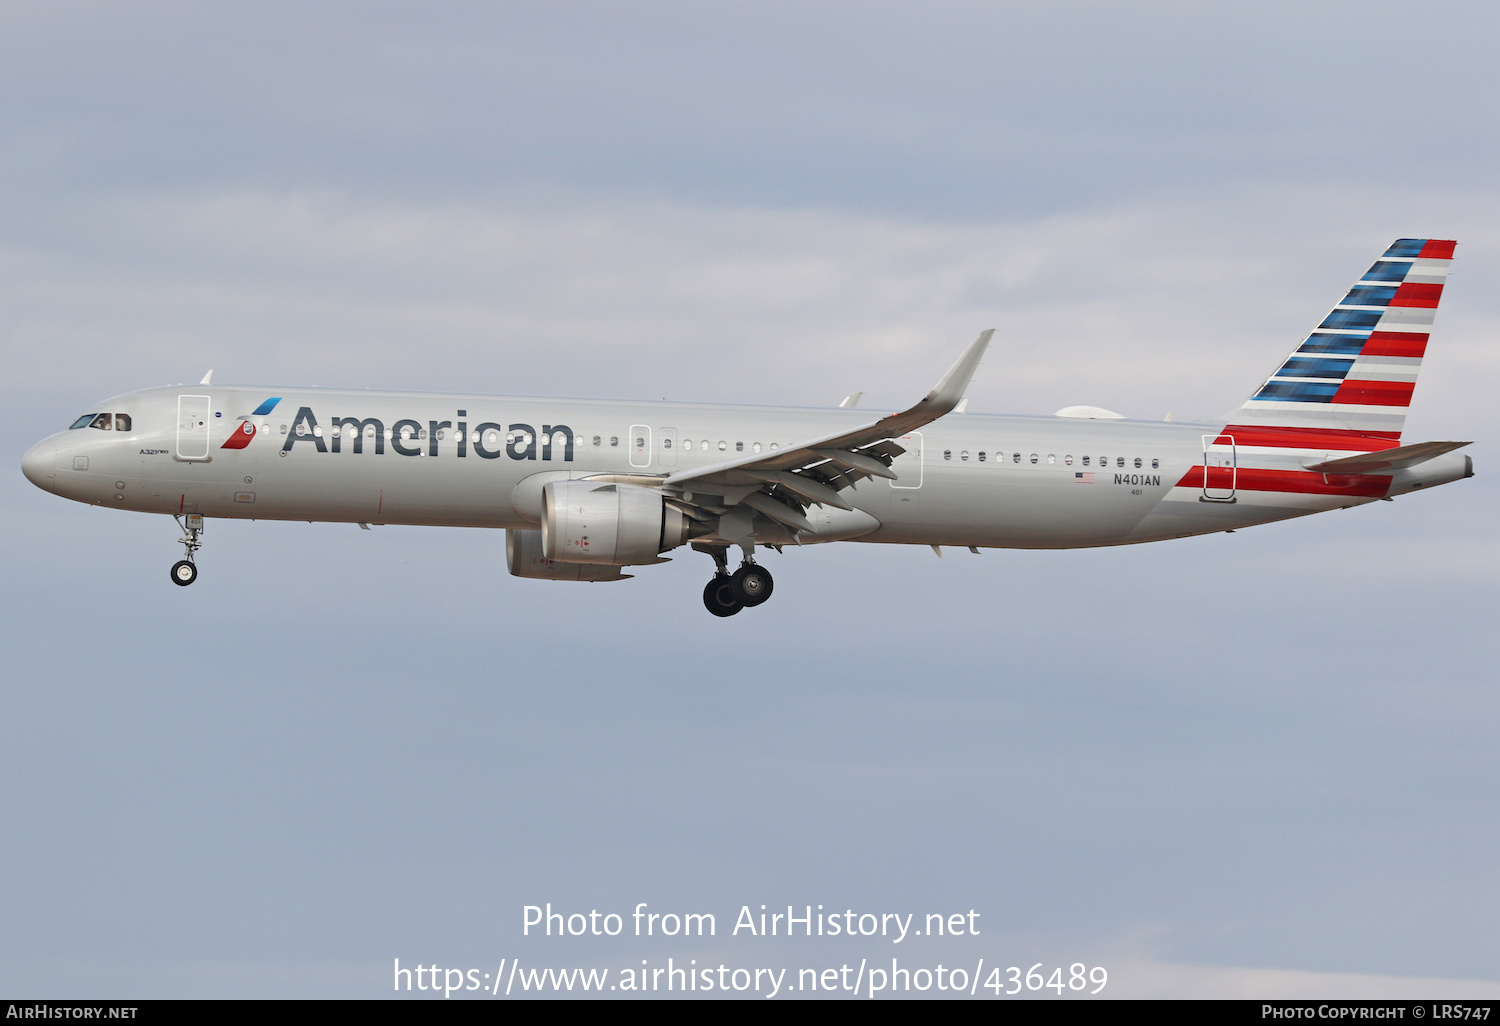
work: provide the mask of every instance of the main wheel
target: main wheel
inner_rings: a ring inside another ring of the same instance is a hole
[[[181,560],[174,564],[170,571],[171,581],[180,586],[186,586],[192,584],[198,576],[198,572],[194,563],[187,560]]]
[[[737,613],[744,607],[736,597],[731,578],[726,575],[716,575],[705,587],[703,594],[703,601],[709,612],[720,617],[728,617]]]
[[[740,604],[746,607],[756,606],[767,600],[772,593],[774,585],[771,574],[763,567],[757,564],[747,563],[740,567],[731,578],[734,594]]]

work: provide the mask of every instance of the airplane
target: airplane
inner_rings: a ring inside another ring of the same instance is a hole
[[[174,516],[185,555],[169,571],[174,584],[192,585],[207,518],[261,519],[504,528],[510,574],[552,581],[613,582],[683,546],[712,557],[716,568],[702,595],[708,612],[726,618],[771,596],[774,578],[755,558],[756,549],[846,541],[947,547],[1052,549],[1133,544],[1222,532],[1380,500],[1474,476],[1463,442],[1401,443],[1402,428],[1456,243],[1448,240],[1400,239],[1390,246],[1283,363],[1237,409],[1209,423],[1140,421],[1092,406],[1067,407],[1048,417],[965,413],[965,391],[995,332],[985,329],[922,400],[900,412],[874,416],[858,408],[859,392],[829,409],[247,386],[215,386],[210,371],[197,386],[149,388],[110,398],[25,452],[23,474],[43,490],[88,504]],[[738,548],[742,562],[730,573],[729,550]]]

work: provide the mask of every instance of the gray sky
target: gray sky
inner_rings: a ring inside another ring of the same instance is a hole
[[[0,690],[0,994],[75,996],[381,996],[401,963],[605,965],[668,957],[800,967],[892,954],[874,943],[543,941],[519,936],[522,905],[716,912],[723,933],[743,903],[904,912],[981,910],[983,938],[913,941],[902,959],[1107,965],[1113,994],[1500,993],[1494,609],[1500,557],[1493,522],[1500,260],[1494,9],[1483,4],[854,4],[9,4],[0,10],[0,414],[12,466],[0,479],[0,618],[8,664]],[[1455,237],[1462,243],[1409,423],[1409,439],[1472,439],[1478,478],[1393,503],[1211,538],[1115,550],[973,555],[845,544],[772,557],[778,595],[755,615],[714,622],[697,601],[708,561],[690,554],[617,585],[574,586],[508,578],[497,532],[212,522],[196,586],[173,588],[174,524],[72,505],[29,486],[17,469],[23,449],[108,394],[216,373],[215,380],[822,405],[860,388],[874,407],[911,402],[983,326],[1001,332],[971,391],[971,410],[1041,413],[1084,402],[1143,417],[1209,417],[1238,403],[1394,237]]]

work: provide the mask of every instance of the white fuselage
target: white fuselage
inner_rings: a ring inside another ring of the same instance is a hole
[[[25,455],[24,472],[39,487],[78,501],[136,511],[213,517],[508,528],[536,528],[544,482],[602,474],[664,475],[835,433],[871,419],[870,411],[251,387],[184,386],[129,392],[96,407],[129,417],[128,430],[72,429],[50,436]],[[858,515],[814,506],[808,517],[821,529],[803,541],[843,540],[957,546],[1056,548],[1127,544],[1227,530],[1367,502],[1467,475],[1467,459],[1454,453],[1408,471],[1334,476],[1309,472],[1303,467],[1345,453],[1236,445],[1221,438],[1225,425],[953,413],[898,441],[908,451],[891,465],[897,480],[866,479],[843,495]],[[267,413],[252,415],[273,397],[280,400]],[[1205,490],[1205,461],[1217,467]]]

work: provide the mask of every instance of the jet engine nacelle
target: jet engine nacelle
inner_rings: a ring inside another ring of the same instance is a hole
[[[506,529],[506,554],[508,569],[512,575],[525,578],[571,581],[610,581],[628,579],[631,575],[624,575],[619,566],[555,562],[544,557],[542,549],[542,531],[533,529]]]
[[[658,554],[686,543],[691,521],[674,507],[667,504],[660,493],[634,485],[584,480],[548,481],[543,490],[541,539],[543,557],[557,562],[619,566],[660,562]]]

